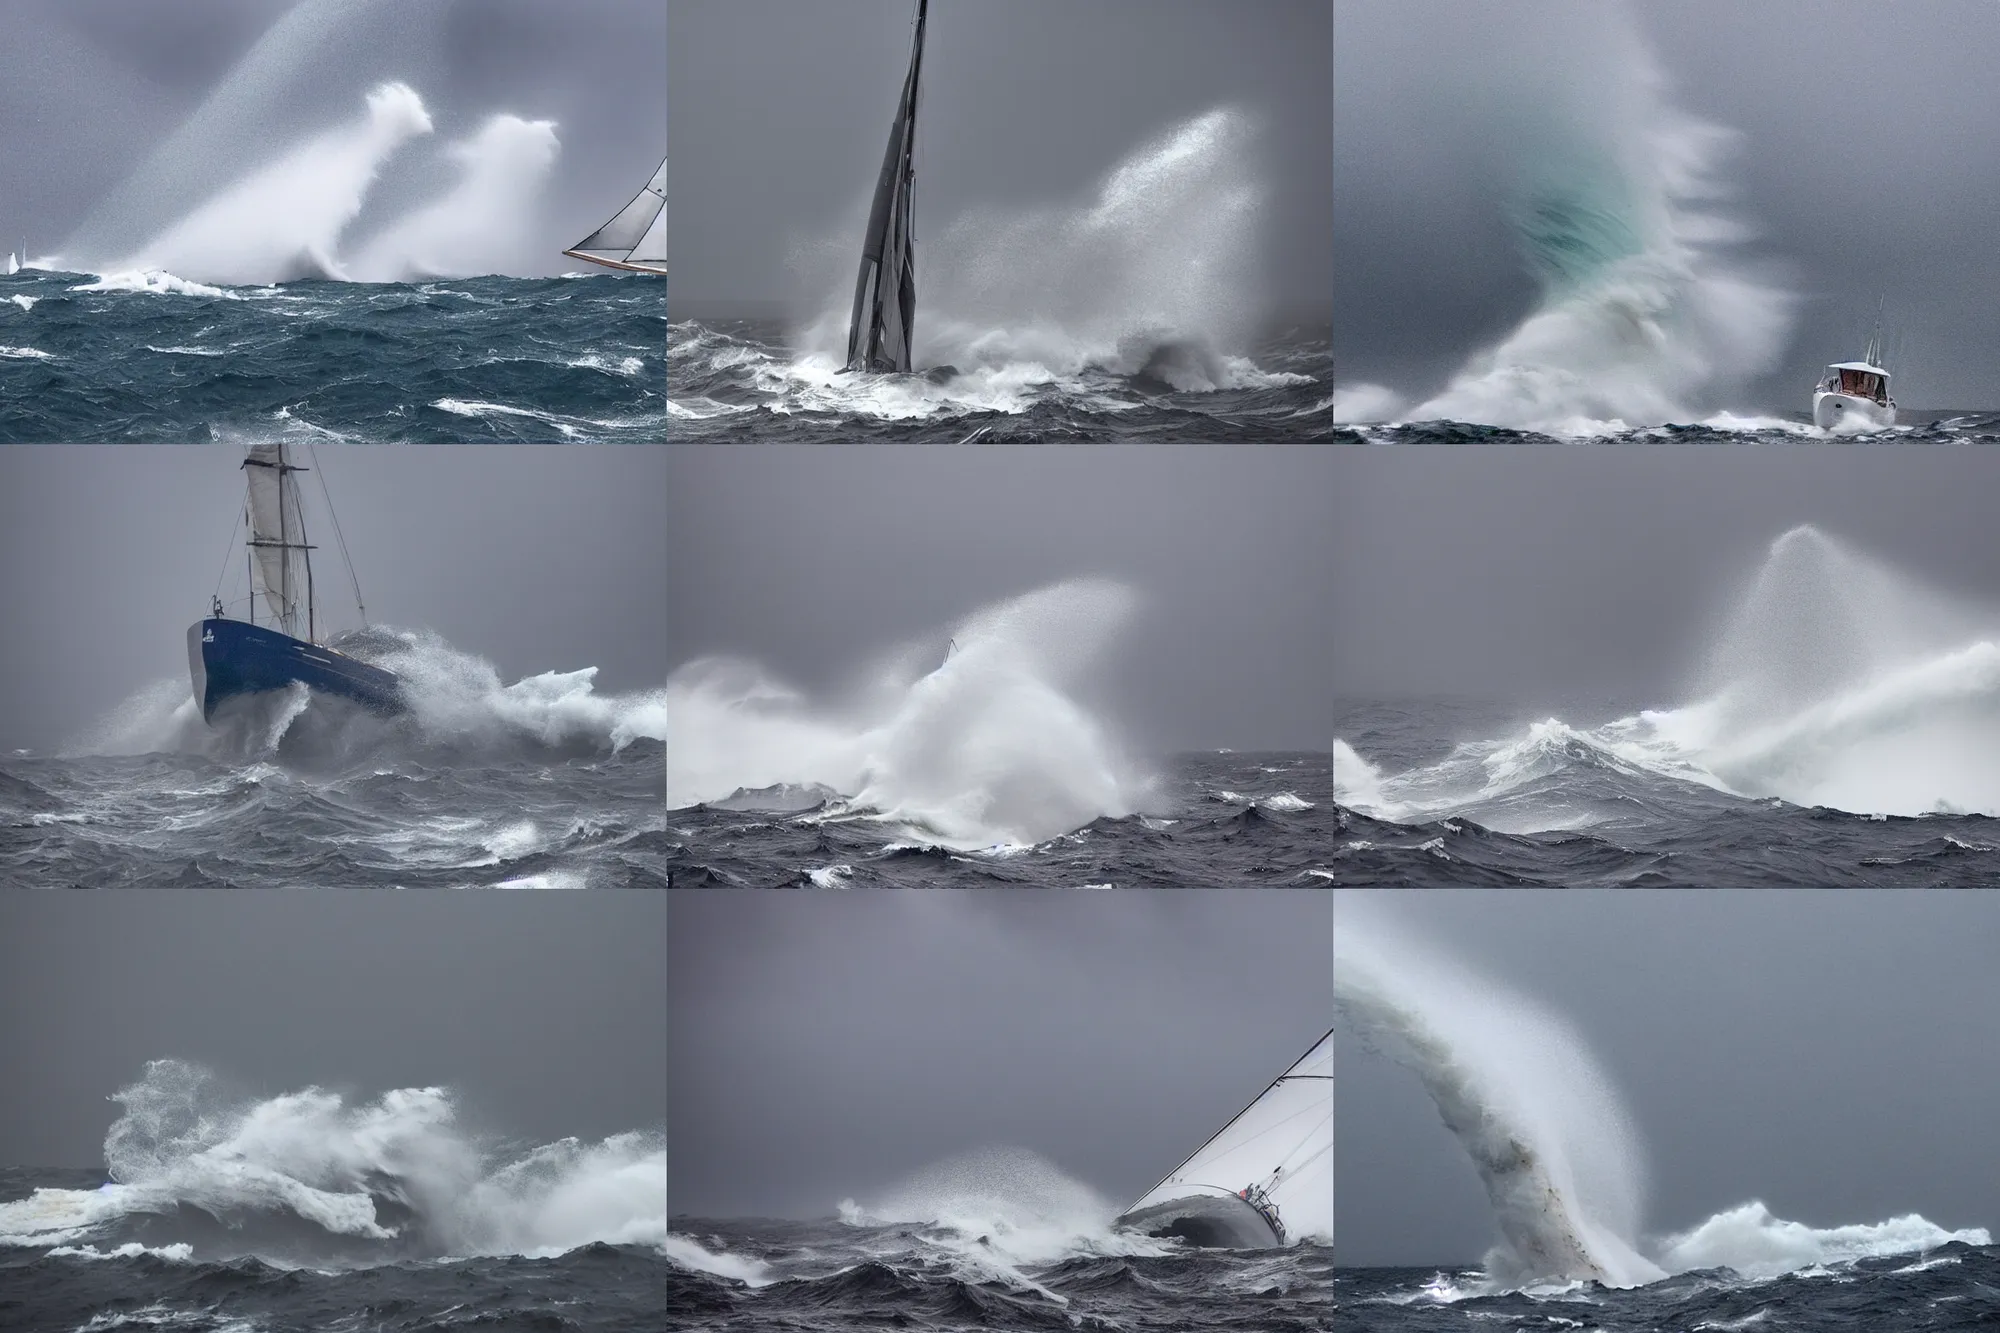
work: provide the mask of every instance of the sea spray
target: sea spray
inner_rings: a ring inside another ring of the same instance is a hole
[[[1484,1280],[1473,1288],[1438,1289],[1436,1300],[1571,1280],[1591,1280],[1624,1288],[1699,1269],[1726,1268],[1754,1280],[1820,1265],[1925,1251],[1949,1243],[1991,1245],[1986,1229],[1947,1230],[1914,1213],[1877,1223],[1820,1228],[1779,1218],[1755,1200],[1726,1209],[1685,1231],[1640,1241],[1641,1157],[1634,1130],[1614,1088],[1579,1035],[1561,1017],[1410,940],[1366,898],[1343,901],[1335,934],[1336,1009],[1365,1048],[1383,1053],[1414,1072],[1481,1176],[1502,1242],[1486,1256]]]
[[[446,155],[459,172],[459,180],[440,198],[397,221],[364,243],[349,270],[360,281],[389,282],[495,273],[533,261],[534,227],[541,191],[560,151],[553,122],[502,114],[491,117],[473,138],[450,145]]]
[[[952,365],[960,374],[947,384],[892,385],[835,378],[844,360],[853,284],[851,244],[829,240],[796,249],[793,264],[821,297],[818,316],[800,335],[805,354],[787,373],[856,409],[889,416],[920,415],[954,405],[1021,411],[1038,387],[1096,371],[1122,376],[1144,375],[1186,393],[1306,381],[1260,371],[1248,355],[1270,301],[1258,254],[1266,190],[1258,161],[1261,126],[1247,111],[1221,106],[1170,128],[1109,170],[1088,201],[1029,209],[977,207],[918,241],[920,310],[915,332],[918,366]]]
[[[1498,151],[1511,157],[1508,212],[1524,259],[1542,291],[1536,309],[1507,337],[1468,360],[1441,394],[1400,414],[1411,420],[1455,420],[1572,435],[1697,418],[1722,406],[1722,398],[1774,365],[1789,335],[1795,298],[1739,257],[1749,228],[1727,213],[1723,170],[1734,135],[1679,111],[1630,14],[1621,7],[1542,0],[1510,9],[1494,40],[1516,44],[1521,58],[1504,66],[1537,71],[1532,81],[1498,91],[1493,114],[1508,136]],[[1337,410],[1345,421],[1398,410],[1382,392],[1357,384]],[[1559,28],[1560,48],[1521,46]]]
[[[1336,742],[1335,798],[1364,813],[1407,822],[1460,815],[1511,833],[1577,827],[1636,807],[1612,794],[1598,801],[1585,788],[1611,777],[1696,783],[1725,793],[1870,814],[2000,813],[2000,616],[2000,608],[1934,589],[1816,528],[1804,524],[1779,535],[1750,577],[1701,660],[1694,700],[1589,726],[1547,718],[1510,737],[1458,744],[1442,761],[1388,775],[1344,742]]]
[[[1018,1278],[1016,1267],[1047,1264],[1082,1254],[1164,1254],[1172,1243],[1112,1229],[1118,1207],[1032,1151],[1011,1147],[985,1147],[965,1152],[920,1169],[865,1206],[842,1199],[838,1214],[849,1225],[918,1224],[932,1229],[932,1243],[958,1257],[990,1266],[1007,1265],[1006,1276]]]
[[[452,1094],[440,1088],[400,1088],[364,1102],[315,1086],[263,1099],[230,1095],[202,1066],[168,1058],[149,1062],[141,1080],[114,1096],[124,1110],[105,1138],[108,1184],[97,1190],[39,1190],[27,1200],[0,1204],[0,1244],[41,1245],[98,1235],[152,1216],[179,1227],[189,1208],[223,1225],[200,1230],[198,1251],[337,1259],[493,1254],[550,1255],[595,1242],[660,1246],[665,1242],[665,1148],[658,1133],[634,1132],[591,1142],[567,1139],[524,1151],[484,1140],[464,1127]]]
[[[388,719],[345,700],[312,693],[301,686],[228,701],[205,723],[185,677],[165,678],[144,686],[61,747],[65,756],[183,753],[237,763],[279,758],[340,763],[405,754],[485,759],[612,753],[641,738],[665,741],[666,701],[663,690],[608,695],[595,689],[596,668],[544,672],[507,684],[491,662],[455,648],[434,633],[379,627],[332,636],[329,645],[398,673],[408,713]]]
[[[1343,905],[1335,934],[1335,1002],[1352,1029],[1414,1072],[1481,1177],[1501,1240],[1484,1262],[1491,1278],[1504,1285],[1584,1279],[1625,1287],[1658,1279],[1663,1271],[1635,1250],[1644,1175],[1636,1135],[1614,1087],[1580,1037],[1559,1017],[1404,942],[1358,902]]]
[[[336,256],[341,235],[360,213],[367,194],[384,165],[409,139],[432,132],[432,122],[418,94],[404,83],[381,85],[368,95],[365,115],[357,121],[317,137],[224,190],[113,268],[120,270],[161,270],[200,281],[230,284],[270,283],[345,276]]]
[[[59,248],[67,266],[105,272],[239,181],[255,175],[348,116],[367,88],[405,79],[434,60],[451,6],[409,4],[404,0],[301,0],[278,16],[190,116],[161,140],[123,181],[102,199]]]
[[[668,681],[666,709],[673,735],[668,754],[668,802],[673,807],[720,799],[740,789],[816,785],[851,799],[857,811],[915,828],[921,835],[962,847],[1035,842],[1075,829],[1099,816],[1131,815],[1146,796],[1147,783],[1116,746],[1109,729],[1072,696],[1092,678],[1137,605],[1129,589],[1106,580],[1061,583],[986,607],[935,638],[952,648],[902,646],[887,653],[850,697],[836,702],[811,701],[747,664],[707,658],[684,666]]]

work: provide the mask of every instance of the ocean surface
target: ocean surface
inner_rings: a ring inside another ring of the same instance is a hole
[[[1420,1269],[1339,1269],[1331,1282],[1340,1328],[1355,1333],[1456,1333],[1460,1330],[1590,1329],[1610,1333],[1688,1333],[1754,1329],[1762,1333],[1912,1333],[1917,1330],[1991,1329],[2000,1323],[2000,1247],[1951,1242],[1934,1250],[1813,1266],[1775,1277],[1747,1278],[1725,1268],[1687,1272],[1639,1288],[1614,1289],[1595,1284],[1491,1295],[1477,1295],[1479,1274]]]
[[[181,442],[239,441],[659,443],[666,436],[666,283],[618,276],[528,279],[498,277],[378,284],[308,281],[269,286],[217,287],[157,271],[111,275],[26,270],[0,279],[0,442]]]
[[[449,1092],[415,1087],[353,1104],[314,1087],[259,1101],[219,1096],[207,1070],[175,1060],[154,1060],[137,1083],[115,1094],[125,1108],[106,1135],[106,1167],[86,1169],[0,1167],[0,1325],[13,1333],[96,1333],[116,1329],[185,1333],[366,1333],[466,1330],[657,1333],[670,1266],[665,1255],[665,1147],[656,1130],[527,1147],[479,1141],[458,1128]]]
[[[1195,1250],[1136,1237],[1125,1247],[1094,1247],[1024,1259],[996,1248],[993,1240],[935,1225],[854,1226],[840,1221],[722,1220],[676,1217],[668,1239],[670,1328],[745,1333],[809,1333],[893,1327],[951,1330],[1189,1330],[1245,1329],[1266,1333],[1324,1333],[1336,1327],[1333,1251],[1310,1243],[1272,1251]]]
[[[1265,886],[1324,887],[1336,862],[1328,861],[1336,831],[1327,755],[1317,752],[1200,753],[1179,754],[1163,761],[1142,812],[1118,817],[1100,815],[1048,838],[974,845],[819,786],[789,785],[737,791],[722,799],[668,811],[666,866],[671,885],[682,887],[1142,887]]]
[[[164,679],[134,695],[61,753],[0,755],[0,885],[13,887],[152,888],[356,888],[387,887],[640,888],[665,886],[669,846],[662,807],[665,759],[663,706],[657,695],[599,693],[590,667],[503,683],[489,665],[428,638],[377,629],[330,640],[353,655],[398,669],[414,707],[400,718],[380,718],[343,699],[313,694],[302,687],[231,701],[212,725],[202,722],[185,679]]]
[[[954,374],[846,375],[832,351],[803,351],[786,325],[770,321],[680,320],[669,329],[668,354],[675,441],[812,443],[864,441],[919,442],[1289,441],[1333,438],[1331,339],[1325,330],[1295,328],[1265,340],[1242,355],[1224,355],[1181,344],[1140,341],[1112,350],[1066,345],[1037,356],[1015,347],[1004,351],[968,348]]]
[[[1849,715],[1824,734],[1796,726],[1782,731],[1783,743],[1825,768],[1822,789],[1844,802],[1837,805],[1729,790],[1704,761],[1719,763],[1698,746],[1677,744],[1638,707],[1603,706],[1589,717],[1564,719],[1488,700],[1444,698],[1387,701],[1336,699],[1332,867],[1339,886],[1399,885],[1964,887],[2000,885],[2000,819],[1985,813],[1948,813],[1953,782],[1971,783],[1967,804],[1995,765],[1977,761],[1969,779],[1951,740],[1941,743],[1921,711],[1930,700],[1918,692],[1902,697],[1872,695],[1891,726],[1870,733],[1865,717]],[[1887,813],[1911,794],[1944,807],[1925,813]],[[1739,784],[1765,770],[1760,754],[1730,773]],[[1782,768],[1786,782],[1813,779],[1790,763]],[[1961,742],[1977,751],[1986,742],[1969,731]],[[1850,763],[1833,741],[1855,751]]]
[[[1345,443],[1412,444],[1604,443],[1609,444],[1758,444],[1816,442],[1837,445],[1931,444],[1935,445],[2000,444],[2000,413],[1983,410],[1902,410],[1896,428],[1876,432],[1820,431],[1805,411],[1776,417],[1720,416],[1695,424],[1672,424],[1620,429],[1581,429],[1576,433],[1547,433],[1448,420],[1395,424],[1345,423],[1333,432],[1333,438]]]

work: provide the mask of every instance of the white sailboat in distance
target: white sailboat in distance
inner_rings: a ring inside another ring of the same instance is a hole
[[[1332,1228],[1333,1034],[1331,1028],[1312,1048],[1160,1183],[1132,1204],[1114,1224],[1160,1237],[1176,1236],[1196,1246],[1227,1248],[1271,1248],[1296,1243],[1301,1236]]]
[[[653,177],[632,201],[609,221],[574,246],[563,251],[564,255],[618,270],[665,275],[667,271],[666,161],[664,157]]]

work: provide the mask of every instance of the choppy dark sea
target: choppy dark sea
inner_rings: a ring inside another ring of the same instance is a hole
[[[158,273],[113,276],[29,270],[0,278],[0,442],[175,442],[242,441],[659,443],[666,435],[666,284],[615,275],[544,279],[494,277],[385,284],[310,281],[267,287],[213,287]]]
[[[1877,1257],[1807,1269],[1774,1278],[1751,1280],[1722,1269],[1690,1272],[1634,1289],[1611,1289],[1588,1283],[1555,1294],[1441,1295],[1460,1285],[1457,1276],[1432,1269],[1336,1269],[1332,1283],[1340,1330],[1355,1333],[1457,1333],[1461,1330],[1599,1330],[1603,1333],[1721,1333],[1726,1330],[1756,1330],[1760,1333],[1911,1333],[1921,1330],[1968,1330],[2000,1327],[2000,1247],[1952,1243],[1927,1253]]]
[[[1777,799],[1751,799],[1687,778],[1623,761],[1584,735],[1560,730],[1518,753],[1518,780],[1467,794],[1451,811],[1403,823],[1337,804],[1331,821],[1334,882],[1341,886],[2000,887],[2000,819],[1978,814],[1881,815],[1796,805]],[[1384,701],[1335,700],[1335,734],[1384,773],[1457,765],[1476,773],[1496,742],[1521,740],[1546,713],[1525,713],[1490,701],[1446,699]],[[1353,782],[1336,750],[1335,783]],[[1607,705],[1606,718],[1627,711]]]
[[[234,699],[205,724],[184,680],[163,680],[134,696],[63,754],[0,754],[0,886],[64,888],[640,888],[665,886],[670,848],[663,809],[665,753],[657,699],[595,692],[590,671],[543,674],[504,686],[487,664],[414,635],[401,651],[374,656],[402,671],[411,710],[396,718],[381,718],[344,699],[294,689]],[[379,628],[333,640],[365,659],[370,635],[393,648],[402,642]]]
[[[192,1205],[126,1217],[88,1237],[59,1244],[18,1244],[0,1238],[0,1326],[12,1333],[451,1333],[457,1329],[482,1333],[660,1333],[665,1290],[675,1271],[656,1245],[592,1243],[545,1259],[512,1255],[474,1258],[368,1259],[357,1252],[311,1259],[294,1252],[282,1258],[257,1257],[257,1251],[298,1250],[309,1228],[299,1220],[286,1240],[269,1246]],[[0,1207],[28,1199],[39,1189],[90,1191],[105,1183],[103,1171],[0,1167]]]
[[[682,1217],[670,1220],[669,1328],[737,1333],[821,1333],[857,1329],[991,1330],[1182,1331],[1236,1329],[1272,1333],[1327,1333],[1335,1327],[1333,1251],[1309,1244],[1271,1251],[1186,1250],[1162,1256],[1078,1254],[1049,1263],[1016,1265],[981,1255],[979,1238],[961,1237],[944,1228],[848,1225],[838,1221],[719,1220]]]
[[[1328,758],[1318,751],[1179,754],[1166,761],[1153,810],[1121,818],[1101,817],[1078,829],[1030,846],[959,851],[926,839],[922,832],[846,806],[822,792],[801,803],[798,792],[739,792],[725,801],[667,812],[667,876],[674,887],[1118,887],[1326,886],[1335,826]]]
[[[1899,444],[2000,444],[2000,413],[1988,410],[1905,410],[1899,411],[1899,424],[1890,430],[1860,434],[1824,432],[1815,428],[1807,412],[1791,412],[1775,418],[1719,419],[1700,424],[1671,424],[1632,429],[1611,435],[1560,437],[1482,424],[1448,421],[1396,424],[1353,424],[1338,426],[1331,438],[1344,443],[1393,444],[1502,444],[1519,443],[1728,444],[1814,443],[1864,445]]]
[[[1070,442],[1143,441],[1261,442],[1333,438],[1331,338],[1323,331],[1299,327],[1269,338],[1242,358],[1222,359],[1189,348],[1155,348],[1128,372],[1091,366],[1070,374],[1027,362],[934,375],[845,375],[828,362],[797,352],[784,325],[761,320],[678,321],[669,330],[668,355],[676,442]]]

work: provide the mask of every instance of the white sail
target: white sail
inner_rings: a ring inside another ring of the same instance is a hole
[[[632,271],[666,273],[666,161],[664,157],[655,175],[633,200],[606,224],[563,253],[609,267]]]
[[[1183,1197],[1218,1192],[1237,1194],[1251,1186],[1259,1187],[1277,1208],[1290,1241],[1309,1236],[1332,1236],[1333,1034],[1331,1030],[1256,1099],[1152,1190],[1131,1205],[1126,1214]]]
[[[6,266],[6,274],[11,276],[19,273],[21,265],[15,253],[10,251],[7,257]]]
[[[253,555],[253,595],[261,594],[279,630],[296,638],[311,632],[305,622],[309,572],[297,472],[290,463],[283,444],[253,444],[244,464],[247,482],[247,511]]]

